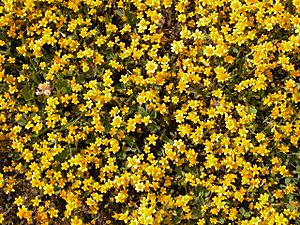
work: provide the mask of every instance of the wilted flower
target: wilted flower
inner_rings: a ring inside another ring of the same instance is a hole
[[[47,82],[39,84],[38,87],[39,90],[35,92],[37,95],[44,95],[49,96],[51,93],[50,84],[47,80]]]

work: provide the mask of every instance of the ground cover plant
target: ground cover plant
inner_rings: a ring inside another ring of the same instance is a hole
[[[300,128],[300,55],[300,0],[294,0],[175,0],[0,0],[0,224],[149,224],[300,224],[299,212],[300,158],[299,148]]]

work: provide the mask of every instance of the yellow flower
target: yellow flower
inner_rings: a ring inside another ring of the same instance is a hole
[[[184,44],[182,40],[178,41],[175,41],[175,39],[171,45],[171,51],[177,54],[181,53],[183,52],[185,48]]]
[[[18,205],[16,206],[21,206],[23,203],[23,199],[20,195],[19,197],[15,199],[14,204]]]
[[[200,219],[197,221],[197,225],[205,225],[205,219]]]
[[[135,184],[135,189],[137,192],[141,192],[145,190],[145,184],[141,182],[139,182]]]
[[[237,216],[238,212],[236,208],[231,208],[230,211],[229,216],[229,220],[235,220]]]
[[[58,212],[60,212],[56,209],[55,208],[51,208],[48,212],[49,212],[50,218],[57,218],[58,216]]]
[[[220,66],[219,66],[214,69],[214,70],[216,74],[217,81],[222,83],[228,80],[229,79],[229,75],[225,69],[224,67]]]
[[[0,213],[0,223],[1,225],[4,220],[4,217],[2,213]]]
[[[112,122],[112,126],[118,128],[120,127],[122,122],[122,118],[119,116],[115,116]]]
[[[30,201],[33,203],[33,206],[38,206],[41,201],[37,196],[35,198]]]
[[[214,50],[214,55],[219,56],[217,57],[221,57],[225,56],[228,51],[226,47],[223,45],[217,45],[215,51]],[[232,58],[228,58],[231,59],[232,61]]]
[[[123,192],[119,192],[115,197],[116,202],[119,203],[124,203],[127,197],[127,194]]]
[[[179,84],[175,87],[179,89],[180,93],[181,93],[185,90],[187,90],[185,89],[189,87],[189,86],[186,81],[181,80],[177,83]]]
[[[177,129],[179,133],[182,137],[186,135],[190,135],[192,130],[190,125],[188,124],[179,124],[178,127],[178,129]]]
[[[47,194],[51,196],[52,196],[53,193],[54,195],[54,188],[51,184],[47,184],[43,187],[45,196]]]
[[[79,216],[75,216],[75,217],[71,219],[71,225],[83,225],[83,221],[82,220],[77,217]]]
[[[135,119],[131,118],[129,119],[128,119],[126,128],[127,132],[130,132],[135,131],[136,127],[136,124]]]
[[[265,139],[265,134],[261,133],[258,133],[255,137],[256,138],[258,142],[260,142]]]
[[[152,59],[152,61],[148,61],[146,65],[146,69],[147,73],[151,73],[149,74],[155,73],[156,69],[157,71],[158,65],[156,63],[156,61],[155,63]]]
[[[285,87],[286,91],[288,91],[292,92],[294,87],[295,87],[295,82],[294,81],[290,79],[291,80],[286,81]]]
[[[4,185],[4,178],[2,173],[0,173],[0,187],[1,189]]]
[[[206,45],[203,51],[204,55],[208,56],[208,57],[212,56],[215,50],[215,49],[212,45],[208,45],[207,47]]]
[[[142,118],[142,122],[147,126],[149,123],[153,123],[152,122],[150,118],[150,116],[147,116]]]
[[[150,23],[151,22],[144,20],[146,19],[142,19],[138,24],[138,31],[139,33],[143,33],[147,28],[147,27]]]
[[[300,0],[293,0],[293,4],[296,8],[300,9]]]
[[[26,219],[30,219],[30,218],[32,214],[24,205],[20,208],[21,207],[18,207],[18,211],[17,215],[20,219],[24,218]]]
[[[154,134],[150,135],[145,139],[149,141],[149,144],[151,144],[155,146],[156,144],[156,140],[159,138]]]
[[[106,27],[107,32],[111,33],[110,32],[114,33],[117,32],[118,29],[117,26],[111,23],[107,24]]]
[[[298,214],[297,210],[292,210],[289,214],[290,218],[292,219],[296,219],[298,215]]]

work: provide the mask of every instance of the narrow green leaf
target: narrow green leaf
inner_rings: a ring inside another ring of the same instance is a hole
[[[116,14],[121,17],[123,17],[125,14],[126,13],[122,10],[121,9],[117,9],[116,11],[115,9]]]
[[[146,116],[148,116],[148,114],[146,110],[141,106],[138,106],[138,111],[141,115],[145,117]]]
[[[126,147],[125,150],[125,152],[133,152],[133,153],[137,152],[137,149],[135,148],[130,147]]]
[[[19,119],[21,120],[17,121],[18,124],[22,126],[26,125],[27,123],[28,122],[24,119]]]
[[[152,119],[156,119],[157,117],[157,112],[156,111],[152,111],[150,114],[150,116]]]
[[[249,109],[250,113],[252,114],[256,114],[257,112],[256,108],[254,106],[250,106]]]
[[[154,133],[158,132],[160,128],[155,122],[152,122],[151,124],[147,126],[147,127],[149,131],[149,132]]]

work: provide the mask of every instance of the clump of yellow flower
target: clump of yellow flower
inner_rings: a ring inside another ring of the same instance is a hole
[[[0,164],[0,200],[3,206],[0,210],[0,223],[53,224],[114,224],[121,223],[132,224],[299,224],[299,191],[298,182],[300,162],[299,158],[300,118],[299,110],[300,92],[300,69],[299,58],[300,36],[300,1],[248,1],[129,0],[107,1],[100,0],[64,1],[42,0],[3,0],[0,9]]]

